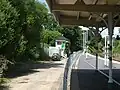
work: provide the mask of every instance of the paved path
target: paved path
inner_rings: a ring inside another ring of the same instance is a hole
[[[112,87],[111,89],[108,85],[108,78],[99,72],[97,71],[96,73],[95,66],[96,62],[95,57],[89,56],[88,57],[86,60],[85,55],[81,55],[81,57],[79,59],[78,65],[78,69],[74,69],[72,70],[71,81],[71,87],[70,87],[71,89],[69,90],[120,90],[120,86],[115,83],[114,82]],[[120,82],[120,64],[114,63],[113,64],[113,77],[116,81],[117,79],[117,82]],[[103,72],[108,75],[108,67],[105,67],[104,64],[104,60],[99,59],[99,65],[98,65],[100,70]]]
[[[85,55],[82,55],[80,58],[78,65],[79,70],[80,69],[84,68],[88,68],[89,69],[94,67],[91,67],[91,65],[95,67],[96,65],[96,58],[91,56],[92,55],[88,55],[87,59],[86,57],[85,59]],[[104,69],[108,69],[109,68],[105,66],[104,63],[104,59],[100,58],[99,57],[98,64],[98,69],[102,69],[100,70]],[[118,63],[114,63],[113,61],[113,69],[120,69],[120,64]],[[89,63],[90,65],[87,64]],[[85,64],[86,64],[88,65],[84,65]]]
[[[49,68],[43,68],[33,69],[37,71],[36,72],[31,74],[19,77],[12,79],[10,85],[10,89],[8,90],[59,90],[61,82],[62,82],[63,75],[65,63],[67,61],[64,60],[60,61],[52,62],[53,67]]]

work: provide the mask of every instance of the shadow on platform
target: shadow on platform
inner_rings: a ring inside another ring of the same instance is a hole
[[[120,86],[115,83],[111,84],[113,85],[108,85],[108,79],[107,77],[103,75],[99,72],[93,69],[94,70],[90,69],[76,69],[78,70],[73,69],[72,71],[71,78],[71,83],[70,90],[120,90]],[[119,82],[120,82],[120,70],[116,69],[114,69],[113,72],[113,78]],[[108,74],[108,70],[101,70],[105,73]]]

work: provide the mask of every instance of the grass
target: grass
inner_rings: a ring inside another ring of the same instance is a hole
[[[113,53],[113,60],[118,61],[120,62],[120,54],[118,53]],[[104,54],[103,53],[99,53],[98,55],[103,58],[104,58]],[[94,53],[93,55],[95,55]]]
[[[6,78],[0,78],[0,90],[9,90],[9,85],[8,87],[7,83],[10,82],[10,80]]]
[[[10,80],[6,78],[0,78],[0,85],[8,83]]]

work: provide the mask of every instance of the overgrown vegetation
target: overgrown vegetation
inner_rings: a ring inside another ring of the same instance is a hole
[[[103,52],[104,42],[104,40],[101,36],[100,32],[98,30],[98,34],[96,31],[97,30],[93,28],[89,28],[88,37],[88,39],[89,43],[87,43],[88,47],[88,51],[93,54],[96,54],[97,51],[100,56]],[[97,34],[98,35],[96,38],[96,32]]]
[[[48,48],[50,44],[51,45],[54,45],[54,42],[57,37],[61,35],[61,34],[59,31],[63,30],[62,29],[55,20],[52,14],[50,14],[45,4],[43,3],[41,3],[37,0],[0,0],[0,78],[4,78],[3,77],[6,73],[7,69],[10,70],[10,68],[14,66],[15,68],[18,64],[19,63],[24,62],[29,62],[48,59],[47,56],[47,55],[44,51],[44,49]],[[4,79],[0,79],[2,82],[3,80]]]
[[[50,44],[47,42],[44,41],[46,40],[42,40],[42,36],[43,26],[50,32],[49,30],[51,30],[50,24],[55,22],[52,17],[48,12],[48,10],[45,5],[36,0],[0,0],[0,79],[4,74],[4,70],[5,72],[7,68],[13,66],[9,63],[14,63],[14,65],[18,62],[24,62],[36,60],[41,60],[42,54],[44,53],[40,50],[43,50],[41,46],[41,43],[45,43]],[[59,33],[57,32],[54,32],[53,31],[54,35],[58,36],[54,33]],[[58,27],[58,25],[52,27],[56,27],[54,29]],[[54,39],[51,39],[52,42],[52,44]],[[52,22],[51,20],[50,18],[52,18]],[[48,23],[49,21],[50,23]],[[49,36],[48,38],[50,38]],[[54,37],[50,37],[52,38]]]
[[[120,61],[120,38],[119,40],[115,39],[117,40],[114,40],[113,47],[113,59],[118,60]]]
[[[45,30],[42,32],[42,42],[46,43],[51,46],[55,46],[55,41],[57,37],[61,36],[61,33],[57,31]]]
[[[64,36],[65,37],[69,39],[70,41],[70,48],[71,52],[78,51],[78,50],[82,50],[82,44],[83,46],[82,41],[83,41],[82,38],[82,29],[76,26],[72,26],[74,27],[65,27],[60,31]]]

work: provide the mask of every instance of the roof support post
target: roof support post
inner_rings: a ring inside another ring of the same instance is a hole
[[[88,58],[88,54],[87,56],[88,50],[88,34],[89,30],[86,30],[86,58]]]
[[[108,36],[105,36],[105,49],[104,54],[105,52],[104,57],[105,59],[104,64],[107,68],[109,65],[108,54],[108,50],[109,46],[108,48],[109,39],[108,41]]]
[[[97,23],[96,28],[95,34],[96,40],[96,70],[98,70],[98,37],[99,29],[99,25]]]
[[[114,13],[110,12],[108,14],[108,27],[109,41],[109,45],[108,43],[109,49],[109,56],[108,54],[109,60],[109,79],[108,83],[110,84],[113,83],[112,76],[112,38],[114,25],[113,24],[113,14]]]
[[[85,31],[83,31],[83,51],[85,54]]]

